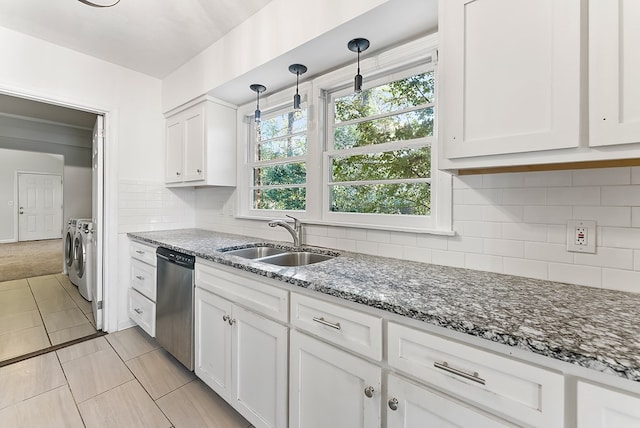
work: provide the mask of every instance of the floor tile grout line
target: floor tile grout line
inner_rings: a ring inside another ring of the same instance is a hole
[[[76,399],[68,379],[67,374],[64,369],[63,364],[60,360],[60,357],[57,351],[55,351],[55,354],[66,382],[66,385],[69,390],[70,393],[73,401],[73,403],[77,411],[83,425],[86,428],[86,424],[83,417]]]

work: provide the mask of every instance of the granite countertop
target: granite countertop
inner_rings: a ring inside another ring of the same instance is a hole
[[[292,244],[196,229],[128,233],[129,237],[180,251],[226,265],[348,300],[402,315],[407,317],[529,351],[556,359],[640,382],[640,294],[623,292],[557,283],[549,281],[379,257],[340,251],[340,256],[325,262],[299,267],[281,267],[257,262],[223,253],[219,249],[240,248],[259,243],[288,247]]]

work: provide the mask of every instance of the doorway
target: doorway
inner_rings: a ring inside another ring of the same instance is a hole
[[[63,274],[64,257],[62,236],[66,231],[68,218],[91,218],[103,222],[102,212],[92,212],[93,198],[102,198],[103,189],[93,189],[96,174],[103,174],[102,158],[95,159],[94,152],[102,154],[102,141],[96,138],[96,131],[101,137],[102,129],[93,129],[100,115],[59,106],[0,94],[0,149],[26,149],[51,156],[60,155],[64,160],[64,174],[39,174],[33,170],[15,171],[16,181],[13,210],[15,214],[15,232],[13,241],[0,241],[12,245],[17,244],[34,245],[53,240],[59,241],[59,255],[53,256],[57,271],[44,275],[34,271],[17,280],[0,282],[0,346],[3,350],[0,360],[19,358],[18,352],[27,354],[85,336],[92,335],[101,329],[93,315],[94,307],[79,294],[77,284],[73,284],[68,275]],[[20,116],[5,108],[14,102],[20,107]],[[102,293],[102,276],[100,271],[94,278]],[[26,110],[35,112],[34,116],[23,115]],[[30,138],[11,138],[16,135],[25,135]],[[34,257],[37,264],[45,260]],[[86,123],[73,122],[78,118]],[[101,302],[95,306],[101,311]],[[0,264],[7,260],[3,257]]]

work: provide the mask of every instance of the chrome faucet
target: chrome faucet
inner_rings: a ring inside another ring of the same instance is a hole
[[[294,220],[294,228],[290,225],[284,220],[272,220],[268,222],[269,227],[273,227],[280,226],[285,228],[291,235],[293,239],[293,245],[296,247],[300,246],[302,242],[302,225],[300,221],[296,218],[287,214],[286,216]]]

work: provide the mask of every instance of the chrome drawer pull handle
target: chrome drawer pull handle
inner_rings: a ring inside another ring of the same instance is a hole
[[[224,316],[223,314],[222,320],[225,322],[229,322],[230,318],[230,316],[225,314]]]
[[[137,250],[136,249],[136,253],[141,254],[139,255],[145,254],[145,251]]]
[[[369,386],[364,389],[364,393],[367,398],[372,398],[375,391],[374,387],[373,386]]]
[[[441,362],[443,363],[434,362],[434,367],[456,375],[475,382],[485,385],[486,383],[485,379],[479,377],[478,372],[470,373],[456,368],[450,367],[446,361]]]
[[[339,330],[341,329],[341,326],[339,322],[333,323],[327,321],[322,317],[313,317],[312,320],[323,325]]]
[[[135,308],[134,311],[135,312],[140,315],[144,312],[141,309],[137,308]]]
[[[137,274],[136,278],[141,281],[143,281],[145,279],[144,276],[138,275]]]

